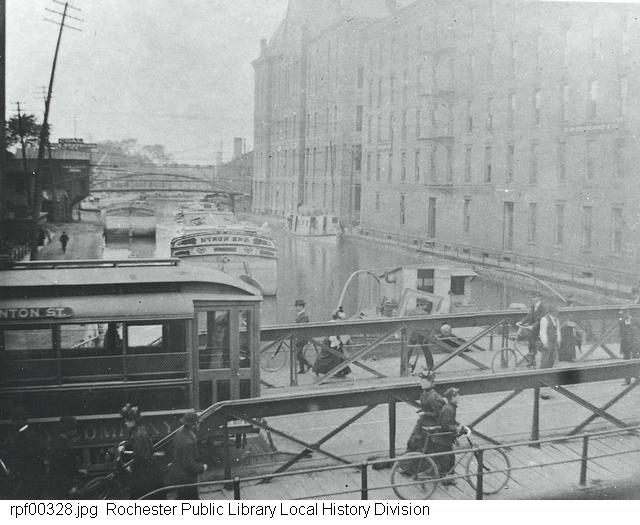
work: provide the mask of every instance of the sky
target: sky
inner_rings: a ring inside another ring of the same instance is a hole
[[[253,60],[258,57],[261,38],[269,38],[286,14],[287,0],[75,0],[71,3],[82,10],[67,12],[84,21],[68,20],[69,24],[83,30],[65,29],[62,36],[50,113],[53,140],[77,136],[88,142],[134,138],[141,144],[163,144],[178,162],[213,164],[222,141],[225,161],[231,157],[233,136],[246,137],[250,149],[253,137]],[[60,16],[47,12],[46,8],[62,12],[63,6],[52,0],[7,0],[7,30],[6,97],[8,118],[16,114],[16,101],[26,113],[34,113],[41,122],[44,106],[43,88],[48,85],[58,31],[57,26],[43,19],[59,20]]]
[[[55,80],[50,119],[53,140],[76,136],[88,142],[134,138],[142,145],[162,144],[176,161],[198,164],[214,164],[221,142],[225,161],[231,157],[233,136],[247,138],[247,150],[253,146],[253,70],[251,63],[259,54],[260,38],[270,38],[286,13],[288,0],[74,0],[72,4],[82,10],[68,12],[83,21],[69,20],[70,24],[80,28],[82,32],[64,29]],[[61,11],[62,6],[53,0],[7,0],[7,43],[6,88],[7,116],[15,115],[17,101],[26,112],[35,114],[41,121],[43,110],[43,88],[48,85],[58,28],[44,18],[59,20],[60,16],[47,12],[46,8]]]

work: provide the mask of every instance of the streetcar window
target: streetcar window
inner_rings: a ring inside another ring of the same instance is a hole
[[[148,350],[149,352],[153,352],[155,348],[161,348],[163,344],[163,328],[162,324],[153,324],[149,325],[127,325],[127,353],[140,349]]]
[[[103,380],[122,380],[123,370],[122,354],[123,350],[123,323],[103,323],[65,324],[60,326],[60,345],[61,351],[60,370],[62,382],[94,381],[99,378]]]
[[[451,276],[451,295],[465,295],[465,282],[466,278],[463,276]]]
[[[106,323],[90,323],[86,324],[61,325],[60,330],[60,344],[62,349],[77,350],[81,350],[93,348],[104,348],[105,338],[108,326]]]
[[[48,329],[18,329],[14,330],[10,329],[4,331],[4,350],[13,351],[40,350],[44,350],[53,349],[52,330]]]
[[[239,329],[239,357],[240,359],[239,364],[240,368],[249,368],[251,361],[251,344],[252,312],[248,310],[243,310],[239,312],[239,321],[238,325]]]
[[[230,316],[228,310],[212,310],[198,313],[198,319],[199,367],[201,370],[205,369],[228,369],[230,366]]]

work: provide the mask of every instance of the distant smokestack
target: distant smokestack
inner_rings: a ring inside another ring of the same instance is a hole
[[[392,10],[392,11],[397,9],[397,0],[386,0],[386,4],[388,8],[388,9]]]
[[[267,49],[267,39],[263,38],[262,40],[261,38],[260,44],[261,54],[265,54]]]
[[[242,156],[243,152],[243,147],[244,139],[239,137],[234,137],[233,142],[233,158],[234,160]]]

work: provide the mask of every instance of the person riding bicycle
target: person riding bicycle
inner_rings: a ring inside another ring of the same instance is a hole
[[[163,486],[162,476],[157,467],[154,456],[153,442],[142,419],[142,414],[139,407],[128,404],[122,408],[120,412],[124,419],[124,424],[128,431],[128,441],[125,449],[126,459],[132,459],[133,461],[128,469],[130,473],[130,499],[137,499]],[[154,499],[164,499],[164,495],[154,495]]]
[[[460,425],[456,419],[456,414],[459,401],[459,388],[450,387],[445,391],[444,396],[446,403],[442,408],[438,418],[440,430],[431,437],[431,441],[432,447],[431,452],[445,452],[452,451],[454,443],[457,441],[458,436],[471,433],[468,427]],[[449,476],[454,474],[455,458],[455,454],[449,454],[438,456],[433,458],[437,465],[441,476]],[[455,484],[455,480],[444,480],[442,485],[450,485]]]
[[[446,401],[434,388],[435,374],[432,370],[424,370],[418,374],[422,391],[420,398],[420,408],[418,420],[412,431],[407,444],[407,452],[422,452],[424,444],[429,432],[428,429],[438,430],[439,424],[439,415]]]

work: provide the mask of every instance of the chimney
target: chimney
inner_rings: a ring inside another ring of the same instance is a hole
[[[244,139],[239,137],[234,137],[233,142],[233,160],[237,159],[242,156],[243,152],[243,147]]]
[[[260,42],[260,45],[261,55],[263,55],[266,53],[267,47],[267,39],[263,38],[262,38]]]
[[[397,9],[397,0],[386,0],[386,5],[389,10],[393,11]]]

